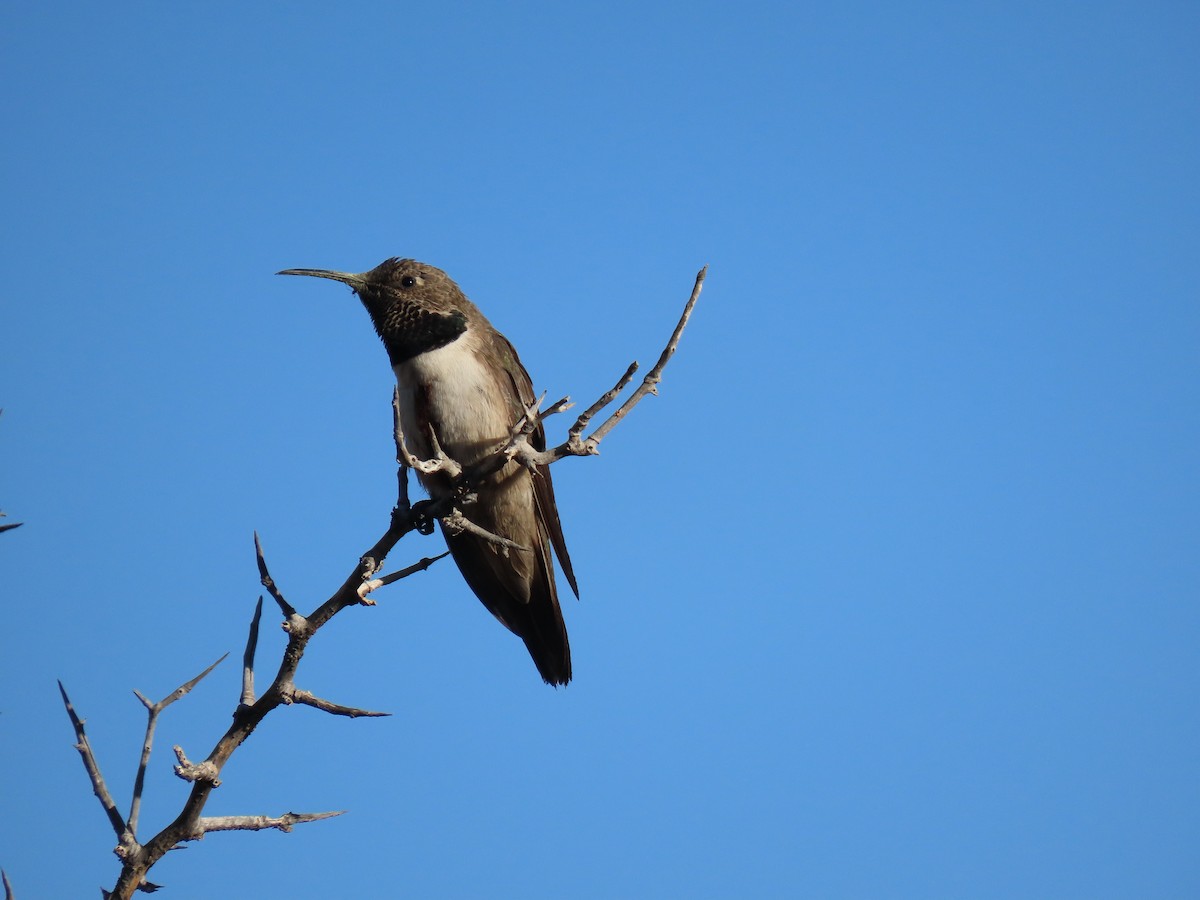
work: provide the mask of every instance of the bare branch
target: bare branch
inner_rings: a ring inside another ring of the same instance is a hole
[[[258,534],[255,530],[254,535],[257,563],[262,584],[277,603],[286,618],[295,615],[295,609],[285,600],[268,571]]]
[[[453,535],[463,532],[471,533],[503,548],[505,555],[510,548],[529,552],[531,549],[511,540],[495,534],[479,526],[469,519],[460,511],[456,509],[440,520]]]
[[[587,439],[587,443],[595,447],[641,399],[649,393],[657,394],[657,386],[661,380],[661,374],[675,351],[701,292],[707,271],[707,264],[697,274],[692,292],[676,327],[655,365],[644,378],[642,383],[622,406],[591,435]]]
[[[357,590],[378,566],[373,560],[382,560],[401,538],[413,529],[412,517],[393,514],[387,531],[362,559],[339,589],[309,616],[299,615],[279,594],[266,568],[260,541],[255,539],[256,558],[264,585],[285,612],[288,641],[275,679],[259,698],[249,703],[239,703],[229,727],[203,762],[192,762],[179,745],[174,748],[178,763],[174,770],[178,776],[194,784],[179,816],[142,847],[134,859],[127,859],[112,895],[127,900],[143,881],[146,872],[164,855],[181,842],[194,839],[203,832],[200,815],[213,789],[220,785],[220,772],[232,754],[249,736],[267,714],[280,705],[296,701],[333,713],[352,717],[378,715],[369,711],[333,704],[295,688],[294,677],[309,641],[326,622],[346,607],[364,602]],[[253,650],[249,645],[245,659],[241,699],[245,697],[247,663],[252,670]],[[424,561],[413,567],[414,571],[426,568],[431,561]]]
[[[429,435],[432,457],[426,460],[416,457],[408,447],[403,432],[399,410],[398,387],[394,393],[394,408],[393,429],[396,445],[398,462],[405,467],[427,474],[445,471],[450,478],[456,478],[461,474],[462,468],[458,462],[450,458],[441,447],[435,431],[430,427]],[[405,482],[404,493],[407,500],[407,483]]]
[[[299,689],[293,689],[285,702],[291,702],[310,706],[328,713],[354,718],[359,717],[383,717],[390,716],[390,713],[365,710],[333,703],[315,696],[310,692]]]
[[[183,684],[156,705],[160,712],[161,711],[190,692],[197,684],[209,674],[222,662],[229,656],[228,651],[198,675]]]
[[[433,557],[427,557],[403,569],[388,575],[366,581],[360,586],[359,591],[364,597],[370,592],[416,573],[427,569],[434,563],[450,555],[450,550]]]
[[[426,463],[415,456],[408,448],[403,432],[399,416],[395,420],[394,430],[397,442],[398,460],[405,468],[414,469],[420,471],[426,471]],[[428,463],[432,467],[427,471],[437,471],[436,466],[432,463]]]
[[[0,868],[0,878],[2,878],[3,885],[5,892],[5,900],[15,900],[15,893],[6,872]]]
[[[515,459],[531,470],[550,465],[568,456],[598,455],[600,442],[648,394],[657,394],[657,385],[662,381],[662,373],[675,351],[701,292],[707,269],[706,265],[697,274],[692,292],[673,332],[654,367],[644,377],[642,383],[618,409],[587,438],[580,437],[593,418],[614,400],[631,381],[638,367],[636,361],[630,365],[615,385],[582,413],[568,432],[567,441],[546,450],[538,450],[527,439],[545,417],[567,408],[566,398],[539,415],[534,411],[527,411],[513,428],[510,439],[499,456],[487,457],[465,471],[458,489],[459,493],[501,468],[509,459]]]
[[[430,447],[432,455],[430,459],[421,459],[415,456],[402,444],[401,446],[405,465],[412,469],[424,474],[443,472],[451,479],[458,478],[462,472],[462,465],[447,455],[441,446],[435,431],[430,427],[429,435]]]
[[[405,452],[403,434],[401,424],[399,390],[398,385],[393,388],[392,410],[393,414],[393,436],[396,449],[398,488],[398,500],[396,508],[396,512],[407,516],[411,514],[411,506],[408,490],[408,473],[409,469],[404,458]]]
[[[582,413],[569,431],[569,442],[573,442],[578,440],[594,416],[611,403],[630,383],[639,366],[638,361],[633,361],[613,388],[608,391]]]
[[[60,679],[58,683],[63,701],[74,728],[77,742],[75,746],[82,758],[85,768],[92,783],[94,793],[104,809],[119,841],[124,843],[130,836],[125,823],[122,819],[108,790],[85,732],[84,722],[76,713]]]
[[[187,694],[205,677],[229,655],[226,653],[201,673],[179,687],[158,703],[152,703],[143,695],[135,689],[134,693],[148,710],[148,721],[136,777],[128,822],[128,829],[131,834],[136,836],[146,769],[151,753],[154,734],[158,716],[165,708]]]
[[[536,428],[542,417],[550,414],[549,412],[543,413],[539,412],[541,405],[544,401],[547,392],[543,392],[531,403],[526,406],[522,415],[512,426],[507,443],[510,443],[519,436],[531,434]],[[568,403],[568,398],[564,398],[554,405],[557,407]]]
[[[458,478],[462,471],[462,466],[447,455],[441,446],[435,429],[430,424],[429,431],[430,446],[433,456],[432,460],[419,462],[417,468],[427,473],[441,471],[446,472],[450,478]]]
[[[254,664],[263,602],[261,594],[257,602],[255,611],[249,631],[247,643],[243,657],[243,671],[241,705],[248,706],[254,703]]]
[[[200,818],[197,823],[201,830],[200,835],[217,831],[240,830],[255,830],[278,829],[285,832],[290,832],[294,825],[301,824],[343,815],[346,810],[317,813],[287,813],[279,817],[257,816],[229,816]]]

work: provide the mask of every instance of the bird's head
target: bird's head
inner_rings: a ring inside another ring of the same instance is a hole
[[[345,283],[353,289],[369,313],[376,331],[387,349],[392,364],[396,365],[417,355],[449,344],[465,333],[468,326],[468,317],[474,308],[453,280],[440,269],[414,260],[391,258],[363,274],[314,269],[287,269],[276,274],[320,277]]]

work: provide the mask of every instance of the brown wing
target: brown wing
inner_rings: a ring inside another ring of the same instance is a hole
[[[552,562],[544,531],[539,522],[534,535],[505,535],[534,546],[532,554],[513,550],[507,558],[499,552],[494,544],[468,533],[453,535],[444,532],[449,548],[467,584],[490,612],[511,631],[523,640],[543,679],[550,684],[565,684],[571,680],[571,660],[568,638],[555,587]],[[472,511],[472,518],[483,527],[498,533],[501,528],[478,508]],[[524,576],[512,565],[516,557],[533,557]]]
[[[504,625],[523,640],[543,679],[553,685],[569,683],[572,672],[569,642],[557,594],[551,551],[552,545],[574,592],[579,595],[555,506],[549,467],[542,467],[533,475],[512,462],[491,484],[479,486],[477,502],[463,511],[478,525],[529,548],[531,552],[514,550],[506,554],[493,543],[469,533],[445,534],[449,548],[466,582],[486,608]],[[508,400],[513,423],[534,399],[532,384],[509,341],[493,329],[496,345],[513,387]],[[532,437],[533,445],[544,450],[544,432],[540,427]]]
[[[577,599],[579,592],[572,564],[567,550],[555,499],[550,466],[540,466],[537,471],[539,476],[533,479],[538,515],[548,535],[563,571]],[[536,400],[531,379],[521,362],[513,345],[498,331],[496,335],[509,352],[506,368],[521,404],[526,407]],[[544,429],[540,423],[531,436],[531,441],[536,449],[544,450],[546,446]],[[514,420],[525,412],[523,408],[513,408]]]

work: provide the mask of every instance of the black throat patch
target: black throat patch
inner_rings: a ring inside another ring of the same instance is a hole
[[[394,366],[418,355],[448,345],[467,331],[467,316],[461,311],[436,312],[412,303],[394,302],[387,303],[381,307],[373,302],[373,298],[363,297],[362,301],[372,319],[373,324],[387,351],[390,362]]]

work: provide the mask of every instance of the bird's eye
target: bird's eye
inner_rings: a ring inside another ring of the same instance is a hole
[[[401,283],[404,288],[409,288],[415,285],[416,281],[414,277],[410,275],[402,276]]]

